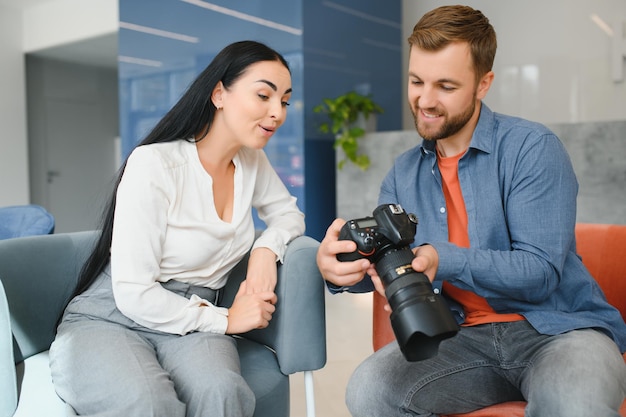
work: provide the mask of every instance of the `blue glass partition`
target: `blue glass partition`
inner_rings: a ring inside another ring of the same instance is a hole
[[[293,92],[286,122],[264,148],[272,164],[307,216],[307,234],[319,239],[334,216],[334,175],[335,165],[332,138],[321,136],[317,131],[320,116],[312,114],[312,109],[324,97],[333,97],[354,89],[370,94],[387,110],[378,120],[379,131],[401,129],[401,106],[404,101],[401,92],[401,5],[400,0],[381,2],[376,0],[335,2],[320,0],[263,0],[236,2],[221,0],[120,0],[119,63],[120,97],[120,124],[123,159],[178,99],[191,82],[223,47],[234,41],[252,39],[266,43],[283,54],[291,67]]]

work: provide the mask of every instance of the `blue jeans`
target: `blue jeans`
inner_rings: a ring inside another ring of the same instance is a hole
[[[619,417],[618,411],[626,391],[626,365],[615,343],[607,335],[592,329],[578,330],[555,336],[540,335],[526,321],[498,323],[462,328],[456,336],[441,342],[438,356],[419,362],[406,362],[395,341],[368,357],[356,370],[349,381],[345,402],[354,417],[427,416],[468,412],[501,402],[520,400],[528,401],[525,417]]]

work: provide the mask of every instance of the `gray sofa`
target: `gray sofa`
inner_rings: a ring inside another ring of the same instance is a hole
[[[54,337],[56,322],[75,284],[79,270],[95,241],[97,231],[17,238],[0,241],[0,417],[17,416],[43,416],[50,417],[75,415],[73,410],[56,396],[50,376],[47,351]],[[277,310],[268,328],[247,333],[238,339],[243,375],[257,396],[255,416],[276,417],[289,416],[289,375],[301,371],[307,372],[305,379],[309,414],[315,410],[311,403],[312,379],[310,371],[324,367],[326,359],[324,285],[315,262],[318,242],[308,237],[299,237],[289,244],[284,263],[279,269]],[[245,259],[233,272],[225,291],[225,300],[232,300],[245,272],[246,264]]]

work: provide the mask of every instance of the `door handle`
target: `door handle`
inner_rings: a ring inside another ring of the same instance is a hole
[[[58,171],[50,170],[47,173],[47,181],[50,185],[53,182],[54,178],[59,176],[62,174]]]

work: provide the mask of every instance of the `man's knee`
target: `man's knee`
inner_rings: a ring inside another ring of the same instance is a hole
[[[626,367],[622,356],[614,342],[606,335],[598,331],[590,329],[584,329],[570,332],[562,335],[554,336],[554,340],[542,348],[533,360],[533,369],[532,374],[535,379],[540,376],[539,380],[544,381],[548,384],[554,383],[586,386],[585,381],[598,381],[592,386],[600,386],[604,383],[611,383],[611,385],[623,386],[626,378]]]
[[[371,393],[377,389],[372,385],[376,382],[373,382],[363,374],[368,374],[362,370],[362,364],[355,371],[347,384],[345,397],[346,405],[352,416],[357,417],[363,417],[371,415],[372,409],[370,402],[376,400],[380,401],[380,397],[376,396],[373,399]]]
[[[394,384],[392,380],[387,380],[385,376],[389,376],[389,372],[385,372],[383,362],[375,356],[369,358],[358,366],[352,375],[348,383],[346,390],[346,406],[354,417],[378,416],[382,415],[391,416],[395,414],[390,409],[399,409],[400,404],[390,404],[394,401],[390,398],[389,391],[393,389]]]
[[[615,415],[623,400],[626,388],[626,367],[623,358],[614,342],[604,334],[594,330],[580,330],[557,336],[537,354],[537,360],[533,362],[531,374],[527,381],[526,389],[528,401],[528,415],[533,417],[546,416],[562,416]]]

